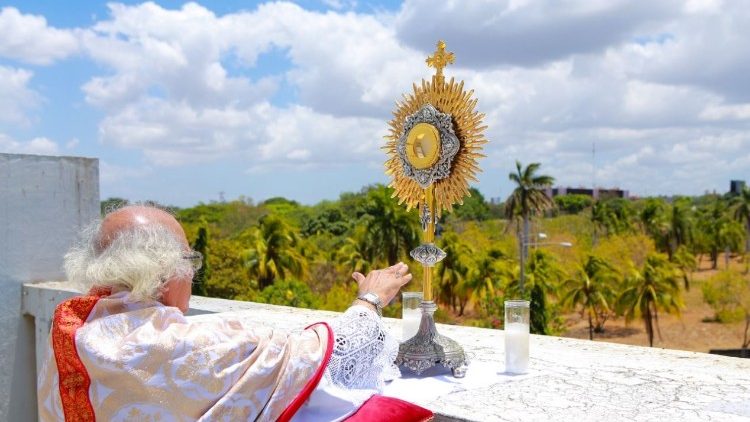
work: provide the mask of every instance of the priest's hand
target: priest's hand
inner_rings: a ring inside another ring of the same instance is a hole
[[[359,285],[359,292],[358,296],[368,293],[374,293],[380,298],[382,306],[386,306],[391,302],[402,286],[408,283],[412,278],[407,265],[401,262],[385,269],[372,271],[366,276],[358,272],[353,273],[352,276]]]

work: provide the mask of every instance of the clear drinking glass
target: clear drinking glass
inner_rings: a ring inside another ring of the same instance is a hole
[[[423,299],[423,292],[402,292],[402,325],[403,335],[402,340],[405,341],[413,337],[418,331],[420,325],[422,313],[420,306]]]
[[[505,317],[504,326],[505,348],[505,363],[506,373],[519,374],[523,374],[528,372],[529,358],[529,320],[530,316],[529,301],[521,300],[510,300],[505,302]]]

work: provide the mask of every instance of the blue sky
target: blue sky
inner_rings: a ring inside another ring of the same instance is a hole
[[[200,202],[243,196],[258,200],[281,195],[309,204],[378,182],[388,182],[382,171],[384,153],[379,149],[395,100],[431,71],[423,64],[438,38],[445,39],[458,60],[445,73],[463,79],[479,100],[479,109],[486,114],[488,144],[478,187],[486,197],[506,197],[511,188],[507,178],[515,160],[536,161],[563,186],[617,186],[640,195],[725,192],[730,179],[750,179],[750,25],[750,12],[739,3],[714,0],[597,2],[570,0],[562,3],[524,0],[426,1],[309,0],[294,2],[84,2],[0,1],[0,152],[90,156],[100,158],[101,194],[187,206]]]

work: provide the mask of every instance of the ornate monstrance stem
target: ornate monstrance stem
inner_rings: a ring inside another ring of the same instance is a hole
[[[400,345],[396,363],[402,365],[418,374],[438,364],[450,369],[455,377],[459,378],[465,375],[468,363],[464,351],[458,343],[451,339],[438,333],[434,320],[434,313],[438,308],[432,297],[432,273],[434,265],[446,256],[445,252],[434,245],[436,215],[435,211],[436,203],[434,196],[434,185],[430,184],[424,191],[424,200],[420,208],[424,243],[411,252],[412,257],[423,265],[423,288],[424,298],[421,304],[422,316],[419,329],[415,336]]]
[[[433,301],[432,292],[432,266],[429,267],[423,264],[423,301]],[[430,185],[425,191],[425,203],[428,215],[431,217],[435,215],[434,190],[434,185]],[[423,231],[424,244],[433,244],[435,236],[435,218],[428,218],[426,230]]]
[[[418,374],[438,364],[451,369],[454,376],[459,378],[465,375],[468,363],[464,351],[458,343],[449,338],[438,333],[434,320],[434,313],[438,308],[432,297],[432,273],[434,265],[446,256],[445,252],[434,245],[436,216],[436,203],[434,195],[434,184],[430,184],[424,191],[424,198],[420,208],[424,243],[411,252],[411,256],[423,265],[423,300],[421,304],[422,316],[419,329],[415,336],[400,345],[396,363],[402,365]]]

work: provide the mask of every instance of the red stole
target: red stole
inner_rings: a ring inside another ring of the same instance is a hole
[[[59,376],[59,390],[62,406],[66,421],[92,422],[96,420],[88,394],[90,383],[90,378],[77,352],[75,341],[75,332],[84,324],[93,308],[99,299],[109,292],[97,292],[93,295],[75,297],[59,304],[56,309],[53,318],[51,334],[52,345]]]

